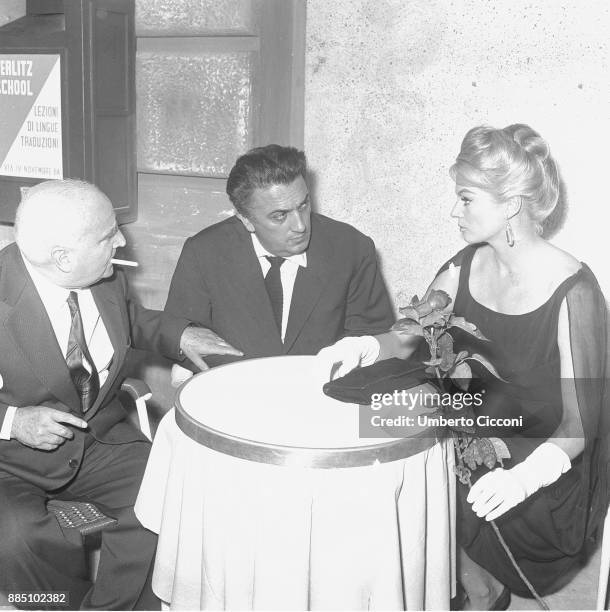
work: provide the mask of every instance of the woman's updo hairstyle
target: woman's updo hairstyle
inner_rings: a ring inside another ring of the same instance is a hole
[[[450,169],[450,174],[455,181],[458,176],[461,183],[489,191],[498,201],[505,201],[517,197],[521,198],[521,205],[535,224],[540,234],[545,220],[553,211],[557,204],[559,196],[559,178],[557,166],[550,153],[549,147],[545,140],[529,126],[522,124],[514,124],[500,130],[485,125],[471,129],[465,136],[455,163]]]

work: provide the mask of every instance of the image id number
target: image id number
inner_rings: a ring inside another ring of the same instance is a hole
[[[69,593],[66,591],[23,591],[19,592],[8,592],[7,595],[8,603],[13,604],[39,604],[64,606],[69,604]]]

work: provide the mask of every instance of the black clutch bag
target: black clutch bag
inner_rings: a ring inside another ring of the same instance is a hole
[[[425,366],[396,358],[378,362],[370,366],[355,369],[343,377],[326,383],[323,387],[323,392],[329,396],[340,401],[370,406],[372,394],[379,394],[392,393],[397,390],[405,390],[430,381],[430,377],[425,371]]]

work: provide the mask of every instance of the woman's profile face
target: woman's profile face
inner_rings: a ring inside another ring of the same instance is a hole
[[[506,218],[505,207],[489,192],[476,187],[459,184],[459,175],[455,190],[458,198],[451,212],[451,216],[457,219],[460,231],[465,241],[469,243],[489,242],[498,236],[504,237],[506,226]]]

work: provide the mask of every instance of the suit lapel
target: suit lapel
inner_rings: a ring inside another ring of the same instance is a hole
[[[86,413],[86,418],[91,418],[97,411],[106,395],[108,389],[116,378],[124,362],[127,349],[128,339],[126,335],[127,323],[124,319],[119,302],[119,297],[114,287],[115,283],[108,280],[99,283],[91,287],[91,291],[102,320],[109,336],[114,352],[106,381],[102,387],[94,404]]]
[[[323,227],[317,220],[316,216],[312,214],[312,233],[311,240],[307,253],[307,268],[300,267],[297,274],[294,287],[284,345],[284,351],[288,352],[298,337],[315,306],[319,300],[332,274],[332,258],[333,250],[331,244],[326,238]]]
[[[33,373],[50,392],[61,402],[77,413],[80,409],[80,403],[61,350],[43,304],[15,246],[14,252],[10,254],[12,259],[6,269],[6,281],[2,287],[6,302],[12,307],[4,323],[5,327],[25,359],[30,365]]]

